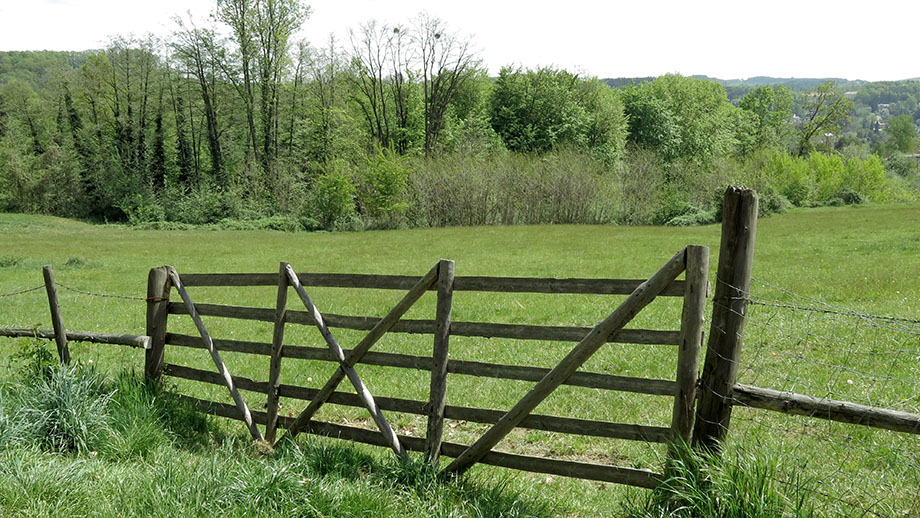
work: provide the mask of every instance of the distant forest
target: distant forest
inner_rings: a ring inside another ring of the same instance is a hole
[[[679,76],[599,80],[554,68],[505,68],[490,78],[473,50],[473,42],[443,21],[423,14],[402,24],[386,25],[371,21],[352,29],[348,41],[330,40],[320,48],[293,39],[310,10],[296,0],[220,0],[210,21],[176,18],[173,33],[165,39],[114,36],[104,49],[77,52],[0,52],[0,210],[39,213],[160,228],[190,225],[291,230],[388,228],[414,226],[544,223],[695,224],[717,219],[719,194],[728,183],[742,183],[759,189],[765,212],[812,205],[916,199],[920,186],[917,157],[920,81],[848,82],[843,80],[754,78],[738,82]]]

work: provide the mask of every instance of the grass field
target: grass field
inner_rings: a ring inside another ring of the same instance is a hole
[[[342,234],[223,231],[142,231],[120,226],[98,226],[47,217],[1,214],[0,219],[0,295],[41,285],[41,265],[54,264],[66,325],[75,330],[143,334],[145,302],[76,292],[144,297],[148,269],[170,263],[180,272],[274,272],[283,260],[299,271],[405,274],[423,275],[440,257],[456,260],[456,275],[647,278],[685,244],[702,244],[712,248],[711,279],[717,262],[719,226],[685,228],[582,226],[497,227],[401,230]],[[759,221],[752,298],[766,303],[843,308],[866,314],[918,318],[920,303],[920,205],[895,205],[799,210]],[[872,321],[761,305],[752,307],[741,374],[741,382],[917,412],[920,407],[920,334],[916,324],[900,324],[894,329],[872,325]],[[734,419],[728,455],[750,454],[781,461],[780,473],[805,473],[813,477],[827,515],[910,516],[920,515],[920,437],[741,410]],[[605,296],[473,294],[455,294],[453,320],[591,326],[608,314],[622,298]],[[661,469],[663,449],[622,441],[596,440],[518,429],[498,446],[503,450]],[[540,413],[667,426],[671,401],[661,397],[609,394],[587,389],[564,388],[536,409]],[[476,467],[472,477],[510,476],[510,487],[557,502],[562,515],[613,515],[629,492],[622,487]],[[570,348],[571,344],[455,338],[451,342],[452,358],[511,363],[524,356],[528,365],[552,367]],[[584,370],[673,379],[674,352],[653,346],[609,345],[590,361]],[[447,403],[505,410],[526,392],[531,384],[451,376]],[[309,292],[321,311],[381,316],[402,296],[399,292],[315,289]],[[428,373],[361,366],[362,376],[375,395],[425,399]],[[0,299],[0,326],[51,326],[42,289]],[[110,372],[143,366],[143,353],[114,347],[72,344],[72,356]],[[196,288],[191,295],[201,301],[273,307],[274,288]],[[207,322],[215,337],[270,341],[271,324],[229,322],[212,319]],[[327,363],[285,362],[283,382],[319,387],[334,369]],[[636,327],[677,330],[680,309],[675,301],[656,301],[636,320]],[[430,354],[430,337],[395,335],[384,339],[375,350]],[[232,373],[265,380],[268,360],[227,354],[226,359]],[[167,351],[167,361],[211,369],[206,352],[176,348]],[[327,405],[318,417],[332,421],[369,424],[359,410]],[[484,426],[453,422],[446,439],[456,443],[473,440]],[[286,343],[320,346],[316,330],[289,327]],[[181,382],[174,389],[201,397],[228,399],[224,390]],[[391,416],[400,433],[423,434],[424,422],[411,415]],[[428,293],[408,318],[430,318],[434,311],[434,296]],[[0,339],[0,360],[19,349],[19,341]],[[195,334],[186,318],[172,316],[169,328]],[[356,343],[362,334],[336,330],[336,337],[346,346]],[[302,406],[300,402],[285,402],[286,414]],[[228,430],[244,432],[237,423],[225,423]]]

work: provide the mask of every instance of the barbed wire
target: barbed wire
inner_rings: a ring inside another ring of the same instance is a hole
[[[112,294],[97,293],[70,287],[59,282],[54,283],[59,287],[67,291],[89,296],[105,298],[109,298],[139,301],[145,301],[148,300],[144,297],[130,295]]]
[[[785,390],[801,392],[827,391],[826,398],[853,378],[864,386],[863,397],[850,394],[844,397],[868,401],[870,405],[889,409],[898,406],[894,396],[916,400],[918,381],[904,366],[904,358],[919,358],[920,319],[872,314],[845,307],[832,305],[813,297],[803,296],[763,280],[751,279],[754,283],[779,293],[775,299],[719,281],[737,293],[733,300],[746,300],[747,310],[724,301],[714,301],[714,306],[745,318],[747,324],[745,353],[736,361],[739,369],[761,383],[786,386]],[[905,482],[920,478],[920,457],[916,434],[868,435],[863,427],[823,420],[820,415],[791,417],[751,408],[731,396],[726,398],[742,410],[731,415],[732,434],[779,437],[776,448],[799,469],[773,476],[778,484],[795,484],[797,472],[807,473],[813,482],[812,493],[828,507],[843,515],[890,517],[895,508],[904,505]],[[891,476],[870,474],[866,461],[879,458],[880,447],[891,454]],[[802,371],[824,370],[827,374],[819,379],[798,375]],[[827,458],[815,468],[815,448]],[[782,361],[783,369],[771,368],[770,360]],[[895,383],[903,393],[891,392]],[[734,441],[744,450],[745,441]],[[865,485],[868,476],[874,483]],[[899,494],[891,500],[888,494]]]
[[[749,290],[745,290],[721,279],[717,278],[715,282],[725,285],[741,295],[730,298],[734,300],[746,300],[752,305],[771,307],[796,311],[802,311],[844,317],[861,319],[876,327],[911,333],[920,335],[920,327],[906,326],[908,327],[895,326],[891,324],[920,324],[920,319],[883,315],[878,315],[857,311],[853,309],[839,306],[835,306],[816,298],[798,294],[787,289],[759,279],[751,277],[752,282],[776,290],[793,299],[800,299],[808,301],[811,305],[791,303],[787,300],[772,298],[754,294]]]
[[[771,307],[783,309],[791,309],[795,311],[807,311],[842,316],[848,316],[862,319],[879,320],[893,322],[900,322],[916,324],[920,324],[920,319],[911,319],[898,317],[875,315],[868,314],[851,311],[840,311],[800,305],[765,302],[752,297],[748,299],[751,304]]]
[[[0,298],[10,297],[18,295],[24,294],[35,291],[45,288],[43,284],[35,287],[23,289],[15,291],[8,293],[0,294]]]

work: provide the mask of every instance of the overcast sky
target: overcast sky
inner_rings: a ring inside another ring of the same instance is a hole
[[[655,76],[673,72],[687,75],[702,74],[725,79],[765,75],[779,77],[841,77],[849,79],[892,80],[920,77],[920,3],[916,0],[837,1],[813,0],[773,0],[754,2],[747,0],[559,0],[553,1],[455,0],[451,1],[317,0],[308,3],[313,11],[300,36],[321,45],[332,33],[347,43],[347,30],[373,18],[383,22],[407,22],[423,10],[444,20],[451,29],[469,35],[493,76],[504,65],[555,66],[597,77]],[[80,50],[102,47],[111,35],[152,33],[165,36],[173,27],[170,17],[190,11],[202,20],[214,8],[215,0],[0,0],[0,50]]]

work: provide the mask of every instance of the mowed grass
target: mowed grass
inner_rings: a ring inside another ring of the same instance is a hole
[[[422,275],[442,257],[456,260],[456,275],[646,278],[687,243],[711,247],[711,280],[718,260],[719,226],[684,228],[588,226],[557,226],[420,229],[342,234],[221,231],[141,231],[119,226],[96,226],[56,218],[0,214],[0,295],[41,285],[41,265],[53,263],[59,284],[91,293],[144,297],[148,269],[170,263],[180,272],[276,272],[280,261],[290,262],[296,271]],[[819,306],[821,302],[868,314],[917,318],[920,298],[920,205],[895,205],[801,210],[759,221],[752,295],[758,301],[777,303]],[[920,347],[915,323],[888,330],[854,318],[752,305],[741,369],[741,382],[917,412],[920,407]],[[783,461],[787,473],[809,473],[817,482],[829,514],[879,515],[919,513],[916,496],[920,481],[920,440],[915,436],[740,409],[733,420],[729,455],[750,453]],[[603,296],[455,293],[453,320],[591,326],[607,316],[623,298]],[[594,439],[518,429],[498,446],[502,450],[661,470],[664,448],[632,442]],[[664,426],[670,422],[670,399],[564,387],[537,408],[539,413]],[[612,515],[628,492],[618,486],[476,467],[473,477],[513,476],[510,483],[519,488],[538,488],[572,515]],[[60,289],[65,322],[70,329],[143,334],[145,302],[78,293]],[[451,341],[451,358],[551,367],[569,351],[573,344],[455,337]],[[585,371],[673,380],[676,354],[667,346],[608,345],[586,364]],[[507,410],[533,385],[528,383],[450,375],[447,403]],[[403,294],[380,290],[316,289],[308,290],[321,312],[382,316]],[[425,400],[429,381],[428,372],[360,366],[360,374],[375,395]],[[0,299],[0,326],[51,326],[43,289]],[[108,371],[143,367],[143,352],[111,346],[72,344],[72,356]],[[274,307],[275,288],[190,288],[195,301]],[[272,324],[205,319],[215,337],[270,342]],[[285,360],[282,382],[319,388],[335,368],[328,363]],[[677,330],[680,316],[679,300],[661,299],[649,306],[630,327]],[[430,355],[431,336],[393,335],[385,337],[374,350]],[[264,380],[268,371],[268,358],[226,353],[225,358],[233,374]],[[365,412],[328,404],[319,414],[321,419],[371,427]],[[169,348],[166,361],[210,370],[210,357],[202,350]],[[449,421],[445,440],[469,444],[487,426]],[[176,391],[229,402],[225,389],[177,380]],[[285,343],[322,347],[322,341],[315,329],[288,325]],[[400,433],[423,436],[425,423],[419,416],[388,414]],[[434,294],[427,294],[407,317],[433,318]],[[362,332],[332,330],[346,349],[361,340]],[[195,335],[188,317],[171,316],[169,329]],[[0,355],[7,356],[18,348],[15,340],[0,339]],[[282,412],[289,415],[304,407],[305,402],[284,400]],[[251,407],[261,407],[265,396],[243,393]],[[238,423],[225,423],[235,434],[244,431]],[[300,309],[292,291],[288,306]]]

